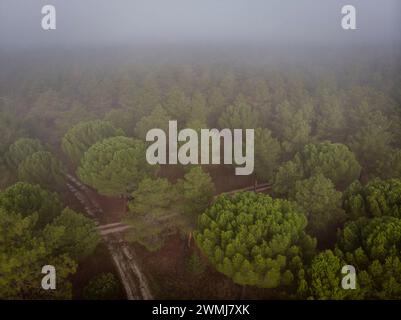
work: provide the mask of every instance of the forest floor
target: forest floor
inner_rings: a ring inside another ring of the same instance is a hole
[[[74,275],[72,279],[73,287],[73,299],[83,299],[83,290],[86,285],[95,277],[103,273],[113,273],[118,280],[119,276],[117,272],[114,264],[107,247],[105,243],[101,242],[98,246],[93,254],[83,260],[79,265],[77,271]],[[119,294],[114,298],[119,299],[126,299],[126,293],[125,293],[122,285],[121,284]]]
[[[217,195],[229,191],[251,186],[254,184],[254,180],[253,176],[235,176],[234,169],[232,166],[223,166],[211,165],[207,167],[207,169],[213,179],[215,187],[215,194]],[[88,187],[87,188],[87,196],[95,202],[98,203],[105,213],[98,218],[101,225],[106,224],[120,222],[123,218],[125,214],[125,208],[126,204],[124,199],[116,197],[108,197],[100,195],[94,190]],[[184,176],[184,173],[181,166],[171,165],[173,166],[162,166],[160,176],[166,178],[173,183]],[[68,197],[67,202],[68,204],[79,208],[79,204],[74,197]]]
[[[276,290],[261,289],[236,285],[233,281],[217,271],[205,261],[205,267],[203,271],[199,273],[194,273],[188,266],[188,262],[192,254],[201,254],[194,243],[188,248],[187,241],[181,235],[177,234],[171,237],[159,251],[151,252],[139,245],[133,244],[135,252],[137,253],[138,261],[147,277],[153,294],[156,299],[175,299],[180,300],[189,299],[211,300],[246,299],[272,299],[277,298],[277,294]]]
[[[133,244],[140,263],[145,271],[155,297],[159,299],[227,299],[240,298],[241,294],[241,287],[233,284],[231,280],[220,274],[208,266],[200,273],[194,273],[188,267],[188,261],[191,255],[198,250],[193,246],[188,247],[187,240],[176,234],[170,238],[160,250],[154,252],[150,252],[140,245]]]
[[[236,299],[257,297],[266,298],[266,290],[245,289],[240,286],[236,285],[229,279],[204,262],[205,266],[203,272],[195,273],[188,268],[188,261],[194,253],[200,255],[194,243],[189,247],[186,239],[177,233],[169,238],[160,250],[152,252],[137,244],[130,244],[136,255],[136,260],[149,282],[150,288],[155,298],[160,299]],[[95,253],[79,265],[78,271],[73,280],[75,289],[74,296],[79,299],[82,295],[82,288],[94,276],[103,272],[110,272],[118,276],[105,244],[100,244]],[[215,194],[217,195],[221,193],[246,187],[252,186],[254,182],[253,176],[235,176],[232,166],[208,166],[207,170],[212,177],[215,185]],[[121,221],[125,214],[125,200],[121,198],[104,197],[88,187],[86,194],[93,201],[98,203],[104,212],[99,218],[100,225]],[[160,175],[170,181],[175,182],[184,175],[182,167],[176,166],[166,166],[161,168]],[[79,203],[73,198],[68,197],[67,201],[72,207],[79,208]],[[124,298],[124,293],[116,298]]]

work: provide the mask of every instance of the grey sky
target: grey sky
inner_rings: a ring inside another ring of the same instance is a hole
[[[108,45],[134,45],[144,43],[216,43],[249,41],[266,45],[273,43],[278,44],[342,44],[369,43],[378,44],[399,42],[401,38],[401,1],[397,0],[130,0],[0,0],[0,49],[51,46],[72,46],[85,44]],[[54,4],[57,10],[57,31],[43,31],[40,26],[41,8],[44,4]],[[353,4],[357,10],[357,31],[345,31],[341,29],[341,7],[346,4]]]

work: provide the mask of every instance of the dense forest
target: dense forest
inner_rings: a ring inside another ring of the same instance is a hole
[[[397,50],[373,50],[337,51],[322,48],[298,53],[296,60],[289,54],[271,50],[202,52],[192,55],[158,52],[165,59],[154,59],[155,52],[102,52],[75,57],[72,51],[52,55],[41,52],[14,55],[4,52],[0,54],[0,247],[0,298],[54,298],[113,299],[124,298],[123,281],[115,270],[96,224],[121,222],[130,227],[124,233],[124,240],[135,252],[155,298],[394,299],[401,299],[401,56]],[[177,120],[179,128],[255,128],[255,172],[250,178],[235,177],[231,165],[151,166],[145,160],[146,132],[153,128],[167,129],[169,120]],[[87,188],[94,199],[107,204],[95,220],[68,188],[71,177]],[[40,291],[41,267],[48,264],[57,266],[57,291]],[[353,265],[357,273],[357,290],[343,290],[341,286],[343,265]],[[232,193],[225,192],[264,183],[270,186],[262,192],[247,191]],[[113,215],[107,212],[108,204],[114,208]]]

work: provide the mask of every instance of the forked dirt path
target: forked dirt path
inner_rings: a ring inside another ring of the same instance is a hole
[[[103,226],[99,225],[99,215],[103,214],[103,209],[95,200],[88,197],[87,187],[72,176],[67,176],[68,181],[67,186],[69,190],[78,200],[82,205],[88,215],[93,219],[98,226],[99,232],[106,244],[118,272],[128,300],[152,300],[153,296],[149,288],[148,282],[145,276],[136,262],[136,255],[134,251],[124,240],[121,233],[130,227],[120,223],[114,223]]]
[[[67,175],[67,186],[69,190],[84,208],[88,216],[94,219],[100,234],[105,242],[121,279],[128,300],[150,300],[154,299],[148,284],[146,277],[138,265],[135,251],[127,243],[123,238],[122,233],[131,227],[120,222],[116,222],[100,225],[100,217],[105,211],[99,203],[92,197],[89,189],[72,175]],[[238,192],[247,191],[262,192],[267,191],[271,188],[270,184],[264,183],[256,186],[252,185],[244,188],[237,189],[222,193],[233,194]]]

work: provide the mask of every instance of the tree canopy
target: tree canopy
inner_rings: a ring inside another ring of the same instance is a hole
[[[354,155],[345,145],[337,143],[323,142],[324,143],[306,145],[302,150],[295,155],[294,159],[284,164],[279,168],[275,178],[274,190],[279,194],[286,195],[292,191],[297,180],[311,177],[317,174],[321,174],[332,181],[336,188],[345,188],[351,183],[359,178],[361,168]]]
[[[294,155],[294,153],[302,149],[304,145],[310,142],[311,138],[310,107],[308,106],[300,108],[297,104],[295,108],[287,99],[277,106],[277,113],[272,126],[277,137],[280,139],[283,151],[289,156]]]
[[[77,171],[78,177],[86,184],[94,188],[101,194],[108,196],[112,196],[127,195],[137,188],[139,182],[145,177],[154,173],[157,167],[148,164],[145,157],[145,147],[144,142],[126,137],[120,136],[105,139],[91,146],[85,154]]]
[[[135,129],[135,133],[137,137],[141,139],[145,139],[148,131],[155,128],[159,128],[164,130],[166,133],[168,130],[168,124],[170,119],[167,113],[163,108],[163,107],[159,105],[152,111],[150,115],[143,117],[137,124]]]
[[[178,87],[173,87],[167,94],[163,102],[162,106],[167,112],[170,116],[170,119],[177,120],[178,123],[183,125],[189,117],[190,113],[190,100],[182,89]]]
[[[253,110],[249,104],[247,104],[243,97],[239,97],[233,105],[228,106],[226,110],[222,114],[219,120],[219,125],[221,128],[242,129],[248,129],[257,128],[259,123],[259,119],[257,113]]]
[[[0,207],[2,208],[7,212],[15,214],[20,214],[24,217],[29,216],[35,213],[38,216],[37,227],[41,228],[45,225],[50,222],[58,215],[59,215],[62,209],[62,205],[57,194],[56,193],[52,193],[43,189],[38,185],[34,185],[26,183],[20,182],[9,187],[0,193]]]
[[[357,181],[350,185],[344,193],[344,207],[347,213],[349,219],[355,219],[361,217],[369,217],[392,216],[399,218],[401,218],[401,180],[397,179],[382,180],[376,179],[364,185]]]
[[[348,223],[344,228],[339,235],[338,243],[338,247],[341,251],[344,259],[347,263],[352,265],[358,270],[358,283],[359,289],[357,293],[359,297],[368,298],[391,299],[399,298],[401,291],[401,219],[387,216],[370,219],[364,217]]]
[[[116,299],[121,290],[120,285],[116,277],[111,273],[102,273],[92,279],[84,289],[83,295],[84,299],[91,300],[111,300]]]
[[[113,284],[110,275],[96,275],[109,271],[108,260],[95,269],[96,276],[86,290],[82,290],[88,283],[82,280],[103,255],[96,250],[96,257],[89,256],[99,239],[92,221],[66,207],[77,208],[81,205],[73,199],[71,191],[79,198],[97,196],[80,185],[63,166],[77,173],[77,178],[103,195],[125,197],[129,210],[123,221],[132,227],[124,233],[125,240],[143,245],[136,252],[155,283],[155,298],[165,297],[165,293],[178,298],[241,298],[338,299],[401,299],[401,275],[399,224],[401,217],[401,93],[400,60],[394,51],[369,52],[368,47],[346,54],[322,49],[306,59],[280,50],[275,64],[274,51],[258,48],[254,55],[247,49],[239,55],[231,48],[205,57],[203,49],[189,58],[175,50],[154,50],[142,60],[137,49],[134,59],[124,59],[132,55],[117,55],[122,60],[115,64],[94,54],[83,60],[54,65],[37,60],[33,69],[22,55],[13,56],[0,50],[0,218],[0,298],[71,298],[74,291],[74,298],[113,297]],[[192,128],[198,132],[203,128],[255,129],[254,176],[231,176],[233,168],[209,166],[163,166],[156,175],[157,166],[149,166],[145,160],[146,134],[150,129],[160,128],[168,132],[168,120],[177,120],[179,128]],[[40,291],[41,266],[52,263],[57,269],[57,291]],[[216,195],[227,190],[249,187],[255,180],[274,184],[260,194]],[[341,289],[341,267],[349,264],[356,267],[357,290]],[[108,211],[119,200],[100,197],[99,202],[104,212],[103,218],[113,220],[119,213]],[[188,242],[176,235],[177,230],[189,234]],[[153,274],[160,257],[166,262]],[[196,246],[191,245],[192,233],[196,228]],[[163,55],[163,59],[153,63],[155,53]],[[235,284],[260,288],[240,288]],[[213,267],[221,274],[211,272]]]
[[[278,140],[272,137],[271,133],[268,129],[264,129],[258,128],[255,132],[255,173],[257,178],[263,181],[271,181],[275,173],[278,168],[281,154],[281,149],[280,144]]]
[[[55,195],[43,190],[36,186],[19,183],[0,193],[0,275],[0,299],[66,299],[72,297],[72,288],[70,280],[70,276],[76,272],[78,260],[91,253],[100,240],[95,228],[94,223],[87,218],[68,209],[61,212],[60,204]],[[42,275],[41,270],[44,265],[52,265],[56,267],[57,273],[57,290],[42,290],[41,285]]]
[[[145,246],[148,250],[153,251],[159,249],[164,243],[166,237],[179,226],[179,210],[177,205],[178,197],[175,187],[165,179],[159,178],[157,179],[145,178],[139,183],[138,187],[132,194],[132,198],[128,205],[129,211],[126,220],[133,228],[128,233],[126,237],[129,241],[137,242]]]
[[[81,214],[77,213],[67,207],[54,219],[50,225],[47,225],[44,231],[46,241],[53,244],[57,249],[68,253],[70,257],[77,261],[78,261],[86,257],[93,252],[100,241],[100,237],[95,228],[96,228],[95,223]]]
[[[107,138],[124,135],[122,129],[116,129],[109,121],[93,120],[94,121],[81,122],[75,125],[67,131],[62,140],[62,149],[74,165],[79,165],[80,162],[85,152],[94,144]]]
[[[331,233],[335,233],[337,227],[345,220],[345,215],[342,206],[342,193],[336,190],[335,189],[333,183],[322,175],[319,174],[308,179],[297,181],[295,185],[293,194],[290,198],[297,202],[305,211],[308,219],[308,231],[315,236],[319,236],[321,239]]]
[[[348,292],[341,287],[341,280],[343,276],[341,272],[342,267],[347,264],[330,250],[326,250],[316,255],[313,259],[309,270],[310,282],[308,294],[315,299],[326,300],[341,300],[346,298],[349,292]]]
[[[212,201],[215,190],[213,182],[209,174],[203,171],[203,169],[199,166],[195,166],[186,173],[183,179],[178,180],[175,187],[178,195],[178,206],[182,214],[186,217],[187,221],[190,226],[195,224],[199,215],[209,206]]]
[[[355,133],[349,137],[348,143],[360,162],[368,173],[373,176],[381,175],[379,169],[383,162],[385,162],[389,154],[392,150],[392,145],[394,138],[394,134],[391,129],[393,125],[391,121],[384,115],[382,111],[374,109],[366,102],[361,102],[354,112],[358,114],[351,115],[351,118],[355,118]]]
[[[45,151],[45,149],[41,142],[37,139],[25,138],[19,138],[10,146],[6,156],[7,162],[13,169],[18,169],[18,167],[26,158],[39,151]]]
[[[63,188],[65,179],[64,177],[65,173],[65,169],[62,163],[51,153],[47,151],[39,151],[29,156],[23,161],[21,163],[18,168],[18,176],[20,180],[39,185],[50,190],[55,189],[57,190]]]
[[[223,195],[218,197],[211,207],[201,214],[195,238],[201,249],[218,271],[233,279],[234,282],[243,285],[252,285],[267,288],[275,288],[280,286],[297,287],[299,280],[298,274],[303,268],[303,264],[313,257],[316,240],[305,233],[307,220],[303,212],[299,210],[295,204],[286,200],[274,199],[266,195],[247,192],[232,195]]]

